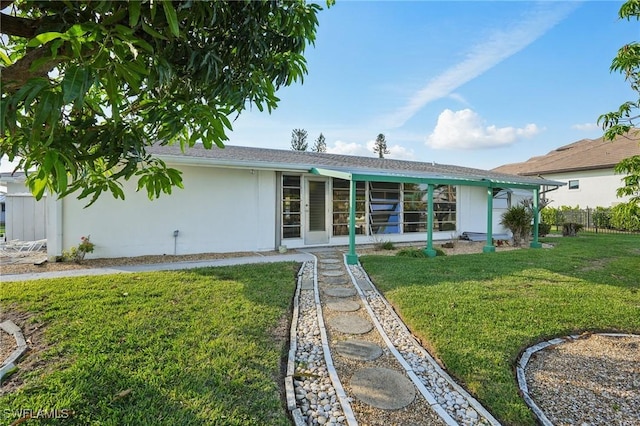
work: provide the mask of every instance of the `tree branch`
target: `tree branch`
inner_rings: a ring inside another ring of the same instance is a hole
[[[38,22],[37,20],[33,20],[0,13],[0,18],[2,22],[2,26],[0,32],[7,35],[29,38],[33,37],[36,33]]]
[[[23,57],[8,67],[2,69],[2,81],[3,91],[9,93],[14,92],[21,88],[30,78],[39,77],[47,77],[48,72],[52,70],[60,61],[59,59],[52,59],[44,63],[36,70],[29,70],[33,62],[50,54],[50,50],[48,46],[41,46],[41,47],[28,51]]]

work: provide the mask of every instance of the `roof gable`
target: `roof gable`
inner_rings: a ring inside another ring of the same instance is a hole
[[[613,141],[606,141],[602,138],[594,139],[583,139],[560,147],[542,156],[533,157],[524,162],[507,164],[493,169],[493,171],[505,173],[517,174],[525,176],[530,175],[536,175],[584,170],[611,169],[623,159],[636,155],[640,155],[640,133],[633,133],[634,135],[618,137]]]

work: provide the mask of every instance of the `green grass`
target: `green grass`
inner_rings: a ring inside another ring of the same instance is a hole
[[[519,396],[514,371],[516,359],[524,348],[544,339],[588,331],[614,331],[640,333],[640,237],[636,235],[581,235],[574,238],[551,238],[542,240],[557,245],[552,249],[536,249],[422,259],[405,257],[365,256],[360,260],[378,287],[398,311],[412,331],[424,340],[453,376],[467,387],[504,425],[536,425],[526,405]]]
[[[279,388],[281,359],[286,352],[284,337],[274,335],[276,327],[289,319],[289,309],[295,286],[296,263],[276,264],[201,269],[181,272],[161,272],[10,283],[1,283],[0,308],[10,308],[34,313],[33,321],[45,324],[48,349],[38,356],[46,362],[29,373],[20,372],[26,384],[18,391],[0,397],[2,425],[15,420],[15,413],[20,409],[73,410],[75,415],[64,424],[126,425],[188,424],[243,425],[290,425]]]

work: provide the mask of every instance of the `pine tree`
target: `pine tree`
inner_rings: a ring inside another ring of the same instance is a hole
[[[291,144],[291,149],[295,151],[306,151],[308,147],[308,143],[306,141],[308,134],[306,130],[302,129],[293,129],[292,133]]]
[[[376,139],[375,144],[373,150],[373,152],[378,154],[379,158],[384,158],[384,154],[389,154],[390,152],[387,148],[386,138],[385,138],[384,134],[379,134]]]
[[[318,138],[317,138],[313,147],[312,146],[312,151],[317,152],[326,152],[327,150],[325,139],[325,138],[321,132]]]

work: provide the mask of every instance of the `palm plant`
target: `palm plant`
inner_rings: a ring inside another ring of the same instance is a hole
[[[524,202],[518,205],[509,207],[506,212],[502,214],[501,221],[500,223],[511,231],[513,235],[513,246],[519,247],[528,243],[530,234],[531,224],[533,217],[533,212]]]

